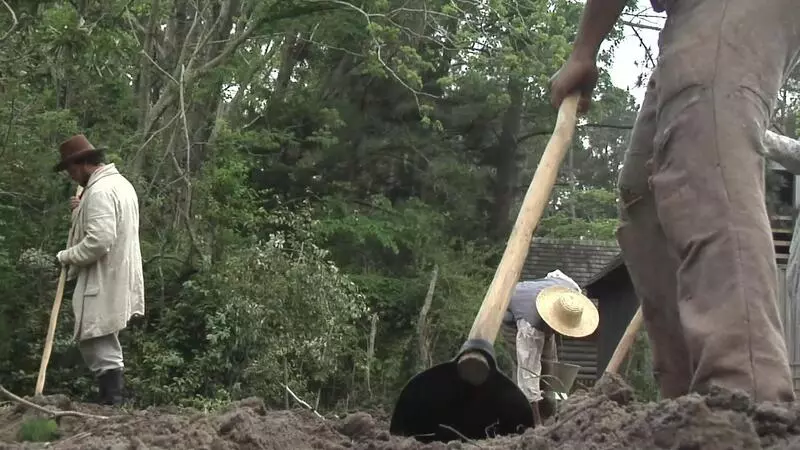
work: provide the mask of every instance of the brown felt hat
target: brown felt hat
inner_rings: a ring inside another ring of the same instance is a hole
[[[60,144],[59,148],[59,152],[61,156],[61,160],[54,166],[53,171],[58,172],[64,170],[69,163],[74,162],[95,153],[102,153],[106,150],[103,148],[95,148],[83,134],[78,134]]]

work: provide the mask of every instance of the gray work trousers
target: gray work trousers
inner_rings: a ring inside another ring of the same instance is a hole
[[[522,388],[523,381],[519,377],[520,369],[520,365],[517,341],[518,337],[518,328],[515,324],[502,323],[501,330],[505,347],[512,356],[512,377],[510,377],[516,384]],[[525,367],[525,362],[522,363],[523,371],[526,369],[535,373],[539,376],[545,378],[553,375],[541,367],[541,360],[558,361],[555,332],[545,336],[544,344],[540,354],[536,356],[538,363],[539,369],[534,371],[532,367]],[[537,401],[541,399],[541,392],[536,392],[535,399]],[[542,384],[537,382],[538,386],[537,391],[541,388]],[[546,391],[552,390],[550,389],[543,389]],[[549,384],[544,385],[549,387]]]
[[[80,351],[86,365],[94,375],[99,376],[109,370],[124,368],[122,348],[118,338],[118,332],[110,334],[80,341],[78,345]]]
[[[781,86],[796,63],[800,45],[800,5],[794,0],[664,0],[668,18],[659,39],[660,55],[636,123],[619,178],[621,223],[617,237],[639,299],[653,350],[654,364],[663,397],[675,397],[716,384],[745,391],[758,401],[791,401],[795,397],[777,303],[776,264],[769,219],[766,212],[762,141]]]

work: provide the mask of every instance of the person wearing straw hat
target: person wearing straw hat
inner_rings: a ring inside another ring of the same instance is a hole
[[[510,300],[503,322],[502,330],[507,348],[514,357],[514,380],[532,405],[536,425],[541,425],[554,411],[553,405],[542,395],[540,381],[543,375],[542,370],[542,359],[557,361],[555,334],[578,338],[588,336],[596,330],[599,322],[599,313],[593,303],[581,293],[581,288],[576,282],[559,270],[547,274],[545,278],[518,283]]]
[[[61,159],[52,169],[57,172],[66,171],[74,181],[84,187],[80,199],[72,199],[74,226],[67,248],[58,252],[56,257],[61,265],[68,267],[68,280],[76,280],[72,300],[75,319],[74,337],[85,363],[96,378],[100,396],[100,403],[118,405],[123,402],[123,353],[117,333],[127,327],[130,317],[144,315],[144,290],[142,261],[139,239],[139,218],[138,197],[132,185],[117,169],[114,164],[105,164],[103,149],[95,148],[84,135],[76,135],[61,144],[59,148]]]

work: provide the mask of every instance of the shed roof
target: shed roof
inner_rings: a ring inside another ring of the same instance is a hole
[[[607,268],[621,252],[616,241],[541,238],[537,237],[532,240],[530,249],[521,273],[521,280],[529,280],[543,277],[549,272],[559,269],[576,281],[579,285],[584,286]]]
[[[621,251],[607,263],[605,267],[604,267],[583,284],[582,287],[587,287],[599,281],[605,277],[613,271],[618,268],[625,265],[625,263]]]

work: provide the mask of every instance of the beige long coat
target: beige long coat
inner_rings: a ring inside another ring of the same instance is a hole
[[[74,339],[84,340],[109,334],[124,329],[132,316],[144,314],[144,288],[142,262],[139,238],[139,214],[137,194],[128,180],[121,175],[113,164],[106,164],[92,174],[83,192],[80,203],[74,212],[74,229],[67,249],[58,253],[59,262],[69,267],[68,279],[78,278],[72,300],[75,317]]]

